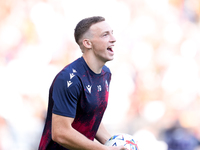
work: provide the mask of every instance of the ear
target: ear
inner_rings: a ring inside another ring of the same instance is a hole
[[[92,48],[92,44],[89,39],[83,39],[82,43],[84,44],[82,45],[88,49],[91,49]]]

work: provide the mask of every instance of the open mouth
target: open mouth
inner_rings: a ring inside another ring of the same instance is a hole
[[[108,48],[107,49],[107,50],[113,52],[112,48],[110,47]]]

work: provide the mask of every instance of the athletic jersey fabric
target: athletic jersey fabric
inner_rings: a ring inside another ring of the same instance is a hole
[[[111,78],[111,74],[109,68],[103,66],[101,74],[95,74],[87,65],[82,56],[81,57],[61,70],[55,78],[50,88],[49,101],[47,115],[44,129],[40,143],[39,150],[65,150],[67,149],[59,145],[51,139],[51,123],[52,113],[63,116],[70,117],[74,118],[72,125],[74,129],[75,129],[84,135],[90,140],[94,140],[97,131],[107,105],[109,92],[109,86]]]

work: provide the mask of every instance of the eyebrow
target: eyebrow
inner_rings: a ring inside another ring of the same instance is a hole
[[[113,32],[113,30],[109,30],[111,31],[106,31],[102,32],[102,34],[111,32],[112,34]]]

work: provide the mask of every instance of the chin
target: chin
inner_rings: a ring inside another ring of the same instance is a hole
[[[111,57],[107,59],[107,61],[111,61],[115,58],[113,57]]]
[[[101,60],[105,63],[109,61],[111,61],[115,58],[112,56],[108,56],[110,57],[103,57],[105,58]]]

